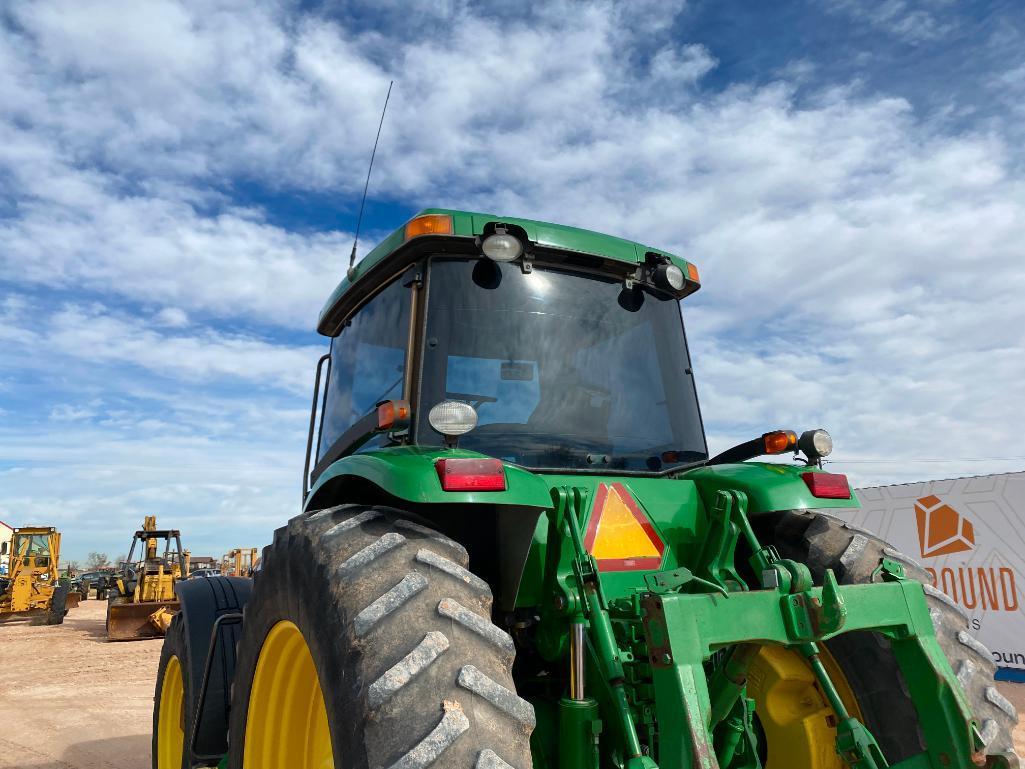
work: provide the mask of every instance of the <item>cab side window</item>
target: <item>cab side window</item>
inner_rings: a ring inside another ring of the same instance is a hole
[[[340,335],[332,340],[330,370],[325,407],[322,422],[318,461],[324,457],[351,426],[362,417],[372,412],[380,401],[401,398],[403,392],[411,300],[410,288],[404,284],[408,279],[405,275],[396,280],[361,308],[351,319]]]

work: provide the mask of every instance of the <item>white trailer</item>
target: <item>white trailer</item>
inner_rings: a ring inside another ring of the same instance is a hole
[[[1025,540],[1025,472],[1011,473],[856,489],[862,508],[843,515],[846,520],[884,538],[926,567],[935,587],[947,594],[967,615],[966,628],[990,649],[1001,671],[997,678],[1025,681]]]

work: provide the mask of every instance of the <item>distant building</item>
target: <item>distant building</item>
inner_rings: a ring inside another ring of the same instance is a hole
[[[10,553],[12,545],[13,527],[0,520],[0,575],[9,573]]]
[[[198,569],[215,568],[219,568],[219,563],[215,558],[206,556],[191,556],[189,566],[190,572],[196,571]]]

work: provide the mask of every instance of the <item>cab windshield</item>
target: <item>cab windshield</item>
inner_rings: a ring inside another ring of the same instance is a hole
[[[49,539],[47,535],[38,534],[36,535],[16,535],[14,545],[14,551],[19,554],[23,553],[28,556],[45,556],[49,555]]]
[[[518,264],[438,258],[431,260],[417,443],[440,444],[443,439],[427,423],[429,408],[445,399],[472,403],[479,415],[478,427],[459,439],[459,446],[532,468],[613,470],[655,472],[708,458],[678,301],[637,288],[625,289],[622,281],[538,267],[525,274]]]
[[[28,566],[30,558],[35,558],[36,566],[46,566],[49,562],[49,537],[44,534],[16,534],[13,543],[13,552],[16,556],[24,558],[24,565]]]

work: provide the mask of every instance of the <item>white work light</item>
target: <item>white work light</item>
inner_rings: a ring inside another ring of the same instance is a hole
[[[448,437],[454,437],[462,435],[476,428],[478,418],[476,410],[469,404],[459,401],[442,401],[433,407],[428,414],[428,420],[431,427],[439,433]]]
[[[802,433],[797,446],[812,460],[816,460],[820,458],[828,456],[833,450],[833,443],[831,437],[828,432],[822,429],[816,429]]]
[[[519,239],[509,233],[496,233],[483,240],[482,249],[485,255],[490,259],[497,262],[510,262],[519,257],[523,251],[523,246]]]
[[[683,288],[685,281],[683,272],[677,265],[667,265],[664,272],[664,277],[669,286],[674,290],[678,291]]]

